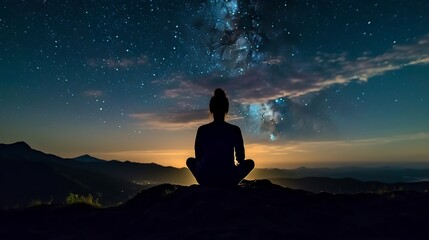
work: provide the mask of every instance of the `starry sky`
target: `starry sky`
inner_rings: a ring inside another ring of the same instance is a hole
[[[107,1],[59,0],[10,0],[1,2],[0,17],[0,143],[26,141],[34,148],[65,157],[73,157],[88,153],[99,158],[151,162],[178,167],[184,167],[186,158],[193,155],[193,146],[197,127],[211,121],[208,104],[215,88],[222,87],[231,101],[227,121],[240,126],[244,137],[247,157],[255,160],[257,167],[289,168],[303,166],[383,166],[388,165],[429,166],[429,14],[429,2],[425,0],[355,1],[255,0],[159,1],[113,0]]]

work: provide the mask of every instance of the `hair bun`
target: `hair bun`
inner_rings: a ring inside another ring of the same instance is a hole
[[[214,92],[214,96],[217,97],[222,97],[226,98],[226,94],[225,93],[221,88],[217,88]]]

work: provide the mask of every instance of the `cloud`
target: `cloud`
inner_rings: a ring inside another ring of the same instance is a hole
[[[164,92],[164,97],[169,98],[180,98],[187,99],[191,97],[194,98],[199,97],[203,95],[210,95],[212,94],[214,89],[209,89],[206,87],[197,85],[197,84],[192,83],[189,79],[185,79],[182,77],[175,79],[175,81],[177,84],[175,88],[167,89]],[[191,88],[192,90],[192,96],[188,93]]]
[[[310,58],[300,60],[274,55],[240,75],[228,76],[218,72],[196,77],[187,76],[183,74],[174,77],[174,81],[167,85],[162,96],[184,103],[190,103],[212,96],[213,90],[219,87],[225,89],[232,105],[231,112],[238,112],[244,117],[246,132],[272,140],[276,140],[280,137],[286,137],[290,139],[305,139],[309,138],[324,139],[331,139],[336,137],[339,133],[333,118],[331,118],[329,103],[324,102],[324,90],[331,86],[348,84],[352,81],[366,82],[370,78],[382,75],[387,72],[401,69],[409,66],[429,64],[429,34],[421,39],[413,44],[401,45],[395,45],[389,50],[377,55],[367,52],[361,53],[359,57],[352,58],[346,53],[334,54],[320,52]],[[300,101],[307,98],[305,105]],[[278,103],[280,98],[283,102]],[[192,95],[189,94],[192,88]]]
[[[334,84],[346,84],[352,80],[365,81],[376,76],[382,75],[387,72],[414,65],[429,64],[429,34],[415,43],[406,45],[395,45],[385,53],[373,56],[369,52],[362,53],[360,57],[354,58],[349,57],[346,53],[338,54],[317,53],[317,55],[304,61],[285,59],[274,57],[265,61],[253,68],[240,75],[232,77],[226,77],[218,72],[192,79],[183,77],[177,86],[165,90],[164,95],[169,98],[177,98],[190,95],[188,89],[192,89],[195,94],[208,94],[218,87],[223,87],[234,101],[244,104],[261,103],[281,97],[293,98],[319,91]]]
[[[290,141],[286,144],[249,143],[246,146],[248,152],[262,154],[286,155],[293,152],[300,153],[309,152],[316,152],[326,148],[340,150],[346,150],[349,148],[369,148],[367,147],[375,148],[387,145],[395,146],[395,144],[399,143],[403,146],[413,146],[405,143],[421,142],[425,142],[429,141],[429,133],[425,132],[416,133],[370,138],[364,138],[347,140],[323,141],[316,141],[312,140],[308,141],[298,140]]]
[[[87,90],[83,92],[85,96],[90,97],[99,97],[103,95],[103,91],[101,90]]]
[[[429,34],[421,40],[416,43],[418,44],[402,45],[394,45],[392,49],[383,54],[372,57],[367,54],[360,57],[355,60],[349,60],[346,58],[339,59],[336,63],[339,67],[335,72],[335,77],[327,80],[324,85],[328,85],[332,83],[345,83],[352,79],[357,79],[365,81],[372,77],[384,74],[386,72],[403,68],[408,66],[422,64],[429,64]],[[325,66],[323,59],[320,63],[328,69],[333,69],[329,62]]]
[[[209,98],[212,94],[214,89],[219,87],[224,88],[233,106],[230,110],[240,112],[246,122],[246,131],[275,141],[280,136],[285,136],[292,139],[314,138],[321,139],[330,139],[338,135],[338,131],[328,110],[331,106],[324,104],[324,90],[331,86],[347,84],[352,81],[359,81],[364,82],[373,77],[382,75],[387,72],[401,69],[409,66],[429,64],[429,34],[412,44],[402,45],[395,45],[389,50],[377,55],[367,52],[361,53],[359,57],[352,58],[346,53],[335,54],[318,52],[315,56],[300,60],[276,55],[269,56],[257,66],[250,69],[239,75],[230,76],[217,72],[194,78],[183,74],[179,77],[175,76],[175,81],[171,84],[166,86],[164,97],[180,101],[191,102],[205,97]],[[300,102],[302,98],[307,98],[306,105]],[[278,103],[279,98],[284,102]],[[192,88],[192,95],[189,94]]]
[[[400,142],[424,141],[425,141],[429,140],[429,133],[423,132],[418,132],[420,133],[407,134],[399,135],[395,135],[387,137],[370,138],[362,139],[357,139],[344,141],[340,141],[332,142],[342,145],[359,145],[372,146],[382,144],[388,144]]]
[[[426,147],[429,140],[429,134],[426,132],[419,133],[371,138],[366,138],[350,140],[326,141],[301,141],[303,140],[275,143],[252,143],[246,144],[246,156],[255,160],[258,167],[272,167],[274,166],[282,168],[287,167],[312,166],[353,166],[360,165],[358,166],[383,165],[389,165],[407,162],[407,165],[414,164],[417,166],[420,164],[427,164],[428,153]]]
[[[142,55],[136,58],[125,58],[127,57],[120,58],[115,58],[89,59],[87,62],[88,65],[95,68],[98,67],[102,67],[102,68],[106,67],[112,69],[117,69],[128,68],[137,66],[142,65],[146,65],[149,63],[148,58],[146,55]]]
[[[211,115],[207,106],[207,109],[188,109],[177,111],[169,111],[162,113],[150,112],[152,113],[138,113],[130,114],[129,117],[138,121],[138,125],[143,128],[148,129],[173,130],[178,130],[195,129],[201,125],[209,123],[212,119]],[[228,122],[229,121],[234,121],[243,118],[233,114],[227,114],[226,118]]]
[[[154,163],[163,165],[163,166],[186,167],[186,159],[189,157],[194,155],[194,151],[192,147],[188,149],[163,149],[141,150],[118,151],[106,152],[95,152],[90,154],[105,159],[111,159],[127,161],[131,161],[143,163]]]
[[[146,129],[152,129],[175,130],[180,130],[196,128],[200,125],[207,123],[209,118],[209,114],[208,110],[197,110],[199,109],[187,111],[185,110],[173,112],[159,113],[138,113],[130,114],[129,116],[134,119],[138,120],[138,125]]]

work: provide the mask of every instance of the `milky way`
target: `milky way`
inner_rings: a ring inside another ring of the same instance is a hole
[[[212,59],[215,63],[215,69],[226,73],[227,76],[232,76],[242,74],[263,60],[263,54],[261,50],[262,39],[260,25],[257,13],[257,7],[256,2],[252,1],[246,4],[240,3],[236,0],[232,1],[210,1],[207,11],[210,21],[204,21],[213,32],[210,37],[212,52]]]
[[[101,128],[105,134],[158,135],[150,131],[166,131],[182,129],[195,129],[198,125],[208,121],[208,102],[216,87],[224,88],[231,101],[230,121],[241,126],[248,141],[339,140],[429,131],[426,119],[429,115],[427,106],[429,43],[428,17],[429,5],[428,1],[278,1],[235,0],[227,1],[109,1],[103,3],[92,1],[49,1],[5,1],[1,9],[0,21],[1,35],[0,47],[1,75],[0,96],[2,136],[6,139],[23,138],[34,129],[29,126],[39,126],[40,133],[32,135],[47,141],[61,133],[72,138],[78,132],[87,132]]]
[[[342,93],[341,86],[353,81],[366,81],[372,77],[384,74],[392,70],[400,69],[407,65],[413,65],[415,61],[425,64],[429,53],[425,31],[413,41],[408,37],[400,46],[396,35],[381,35],[380,30],[390,28],[389,24],[401,18],[399,8],[389,16],[390,8],[385,14],[377,2],[356,5],[346,2],[337,3],[332,6],[308,2],[302,5],[310,9],[310,13],[302,13],[298,2],[290,1],[269,3],[260,1],[209,1],[201,7],[197,27],[204,34],[205,40],[204,45],[211,57],[206,77],[194,79],[191,85],[209,89],[224,84],[231,93],[240,98],[237,114],[244,118],[247,132],[275,141],[278,137],[297,138],[331,138],[337,135],[336,121],[344,116],[343,103],[331,101]],[[385,44],[376,48],[368,48],[355,43],[371,41],[375,42],[380,38]],[[365,90],[360,96],[348,102],[354,107],[365,103]],[[344,31],[344,37],[335,34],[338,27]],[[330,15],[321,18],[320,11]],[[406,3],[398,1],[398,6]],[[326,38],[326,34],[331,34],[331,38]],[[305,30],[297,28],[301,25]],[[341,13],[341,9],[348,13]]]

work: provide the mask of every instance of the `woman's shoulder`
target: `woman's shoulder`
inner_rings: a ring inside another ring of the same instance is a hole
[[[205,129],[210,128],[210,126],[209,125],[211,124],[205,124],[203,125],[202,125],[198,127],[198,131],[201,131]]]
[[[204,124],[198,127],[198,131],[204,131],[217,127],[215,126],[214,126],[213,122],[209,122],[211,123]]]
[[[239,126],[233,124],[227,123],[225,124],[227,124],[229,128],[234,129],[236,131],[241,131]]]

